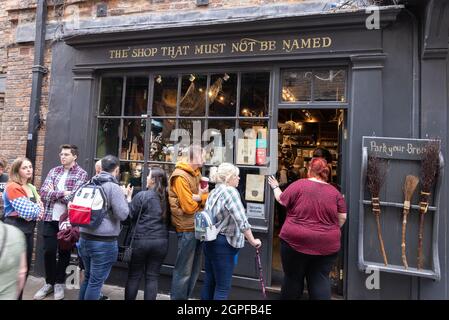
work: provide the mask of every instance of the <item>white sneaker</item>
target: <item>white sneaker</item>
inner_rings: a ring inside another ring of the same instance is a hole
[[[64,299],[64,285],[62,284],[55,284],[54,289],[54,300],[60,300]]]
[[[36,300],[41,300],[45,298],[48,295],[53,292],[53,286],[49,284],[46,284],[34,295],[33,299]]]

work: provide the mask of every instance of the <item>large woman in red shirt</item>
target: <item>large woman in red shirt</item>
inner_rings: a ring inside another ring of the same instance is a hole
[[[340,228],[346,220],[346,205],[342,194],[334,187],[326,182],[330,173],[326,161],[320,158],[313,158],[310,163],[307,179],[300,179],[291,184],[287,189],[282,192],[276,179],[272,177],[268,179],[277,201],[287,209],[287,217],[279,235],[281,243],[281,257],[284,273],[284,278],[281,293],[281,299],[301,299],[304,287],[304,277],[307,280],[309,299],[331,299],[331,289],[329,275],[331,268],[337,257],[340,246],[341,233]]]

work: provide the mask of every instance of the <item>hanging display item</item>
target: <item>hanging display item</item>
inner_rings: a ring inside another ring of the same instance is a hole
[[[381,213],[379,196],[381,188],[385,180],[387,164],[386,160],[380,158],[376,156],[368,156],[367,179],[367,187],[371,195],[372,211],[376,219],[378,239],[379,239],[381,253],[386,266],[388,263],[387,257],[382,236],[380,220],[380,213]]]
[[[258,132],[258,136],[256,142],[256,165],[264,165],[266,162],[266,154],[267,144],[267,140],[262,137],[262,132]]]
[[[418,270],[423,269],[423,254],[422,254],[424,230],[424,219],[428,209],[431,191],[438,175],[439,165],[439,144],[437,140],[432,140],[427,145],[423,153],[421,163],[421,187],[419,209],[420,216],[419,221],[418,246],[418,253],[417,257],[418,263]]]
[[[410,211],[410,202],[414,193],[419,182],[419,178],[415,176],[411,175],[407,175],[405,181],[403,190],[404,192],[404,207],[403,211],[402,232],[401,252],[402,260],[403,264],[406,270],[408,267],[406,252],[406,232],[407,218]]]
[[[237,159],[236,164],[251,165],[255,165],[256,163],[256,139],[246,138],[242,139],[238,139],[237,150]]]
[[[265,175],[247,174],[246,177],[246,186],[245,199],[246,201],[250,201],[263,202],[264,200],[265,179]]]

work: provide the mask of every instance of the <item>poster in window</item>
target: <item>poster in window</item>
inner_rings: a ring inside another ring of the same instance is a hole
[[[255,165],[256,163],[256,139],[238,139],[237,150],[237,159],[236,163],[238,164],[249,165]]]
[[[263,175],[247,174],[246,177],[246,185],[245,200],[247,201],[264,202],[264,196],[265,176]]]

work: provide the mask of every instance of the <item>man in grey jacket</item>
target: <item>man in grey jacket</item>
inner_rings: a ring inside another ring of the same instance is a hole
[[[102,171],[93,178],[101,183],[107,199],[110,210],[97,229],[80,228],[80,255],[83,261],[85,268],[85,279],[80,289],[79,300],[99,300],[102,287],[110,272],[113,265],[117,260],[118,250],[117,238],[120,232],[120,221],[124,221],[128,216],[129,212],[129,208],[127,200],[122,189],[119,185],[116,178],[119,174],[120,166],[119,159],[113,155],[108,155],[101,159]]]

